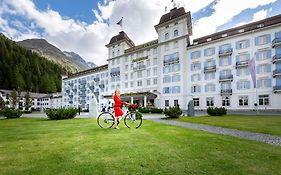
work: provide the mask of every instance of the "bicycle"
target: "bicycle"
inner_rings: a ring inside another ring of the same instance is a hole
[[[140,127],[142,123],[142,115],[135,109],[131,110],[126,106],[125,105],[126,109],[122,116],[118,118],[118,125],[120,121],[124,116],[124,122],[127,128],[136,128],[136,129]],[[110,109],[114,108],[112,107],[107,107],[107,112],[105,106],[102,111],[99,115],[97,119],[97,121],[98,125],[102,128],[111,128],[114,124],[114,117],[113,112],[110,112]]]

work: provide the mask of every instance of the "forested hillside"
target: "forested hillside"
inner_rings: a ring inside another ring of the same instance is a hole
[[[27,91],[45,93],[49,93],[61,91],[61,75],[65,73],[66,71],[58,65],[41,57],[37,54],[30,51],[18,45],[13,41],[7,38],[2,34],[0,34],[0,89],[6,89],[10,90],[19,88],[23,91]]]

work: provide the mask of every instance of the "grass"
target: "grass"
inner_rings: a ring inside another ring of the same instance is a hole
[[[227,115],[225,116],[213,116],[191,117],[182,117],[178,119],[177,120],[185,122],[195,123],[206,124],[215,126],[219,126],[229,128],[233,128],[235,129],[248,131],[257,132],[275,135],[281,136],[281,116],[259,116],[237,115]]]
[[[281,160],[281,151],[280,147],[257,142],[240,139],[228,136],[212,134],[207,132],[191,130],[174,126],[160,124],[145,120],[143,125],[138,129],[128,129],[121,125],[120,130],[108,129],[102,129],[98,127],[94,119],[75,119],[56,121],[51,121],[44,119],[35,119],[21,118],[23,119],[3,120],[0,121],[0,164],[1,174],[115,174],[211,174],[220,175],[233,174],[237,175],[244,174],[281,174],[280,168]]]

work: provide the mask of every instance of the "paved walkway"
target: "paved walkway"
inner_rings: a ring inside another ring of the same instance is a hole
[[[201,124],[195,124],[186,122],[182,122],[170,120],[165,120],[158,117],[148,118],[150,117],[144,117],[147,119],[157,122],[165,124],[180,126],[186,128],[192,129],[205,131],[218,134],[228,135],[232,136],[246,139],[251,140],[253,140],[270,144],[277,145],[281,146],[281,137],[275,136],[268,134],[258,133],[245,131],[241,131],[239,130],[226,128],[213,126]]]

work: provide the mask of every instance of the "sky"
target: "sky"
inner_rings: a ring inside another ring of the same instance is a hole
[[[192,16],[193,39],[234,27],[277,15],[281,13],[281,0],[174,0],[174,3],[169,0],[0,0],[0,31],[8,37],[16,41],[34,38],[42,38],[64,51],[72,51],[77,53],[87,61],[92,61],[98,65],[107,64],[108,51],[105,45],[109,43],[110,38],[118,34],[122,29],[116,24],[123,16],[123,29],[134,42],[137,45],[156,39],[158,36],[153,26],[158,24],[161,16],[169,11],[175,5],[180,7],[184,7],[186,11],[190,11]]]

